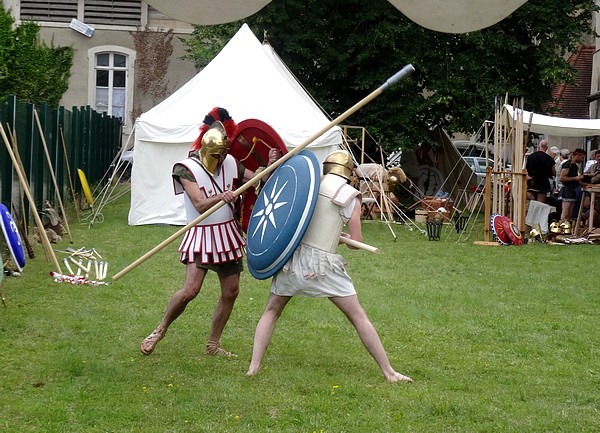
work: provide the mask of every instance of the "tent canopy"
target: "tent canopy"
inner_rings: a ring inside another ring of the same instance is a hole
[[[260,119],[274,128],[289,149],[305,143],[315,133],[328,125],[330,121],[287,68],[271,47],[258,41],[245,23],[224,48],[204,69],[172,95],[137,119],[135,127],[134,161],[131,180],[132,187],[129,225],[158,224],[186,225],[182,196],[174,196],[171,178],[171,170],[174,163],[185,158],[193,142],[199,136],[199,128],[205,115],[215,106],[224,107],[237,123],[250,118]],[[341,128],[334,126],[307,147],[322,161],[329,152],[338,148],[342,141]]]
[[[600,119],[573,119],[550,116],[538,114],[516,108],[511,105],[505,104],[505,107],[510,117],[511,126],[516,117],[522,116],[524,127],[534,133],[549,135],[568,137],[583,137],[600,135]]]
[[[506,17],[526,2],[526,0],[443,0],[389,0],[391,4],[409,18],[424,27],[436,31],[452,33],[463,33],[478,30],[492,25]],[[146,0],[146,2],[165,14],[184,22],[202,25],[220,24],[235,21],[250,16],[269,4],[271,0],[221,0],[217,2],[206,0]]]

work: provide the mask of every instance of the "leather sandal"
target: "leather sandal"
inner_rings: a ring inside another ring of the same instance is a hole
[[[209,341],[206,345],[205,352],[206,355],[214,356],[237,357],[237,355],[231,352],[227,351],[222,348],[218,342],[213,341]]]
[[[157,328],[141,342],[140,351],[145,355],[150,355],[154,350],[159,341],[163,339],[166,331],[161,331]]]

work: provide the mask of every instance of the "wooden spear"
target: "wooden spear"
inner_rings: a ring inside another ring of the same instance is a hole
[[[58,201],[65,225],[66,230],[69,236],[70,243],[73,243],[73,240],[69,226],[68,221],[62,201],[59,187],[56,178],[53,167],[51,158],[49,153],[41,123],[38,115],[37,110],[33,109],[34,115],[45,153],[49,169],[53,182],[55,189],[56,196]]]
[[[63,151],[66,166],[72,195],[77,218],[79,223],[81,221],[80,217],[79,206],[76,195],[73,183],[72,178],[68,156],[64,135],[62,127],[60,127],[59,130],[60,132]]]
[[[37,211],[36,205],[29,188],[27,180],[18,163],[2,124],[0,122],[0,134],[1,134],[8,152],[25,193],[29,201],[32,212],[37,225],[39,234],[43,244],[48,259],[51,259],[56,267],[57,271],[62,274],[62,271],[52,248],[46,232],[40,217]]]
[[[6,130],[8,133],[8,138],[10,138],[17,161],[22,170],[24,171],[23,165],[18,152],[18,147],[17,140],[16,136],[11,129],[10,125],[7,121],[6,127],[7,126]],[[20,189],[20,193],[21,209],[20,215],[22,216],[23,236],[24,240],[28,243],[28,229],[25,217],[25,209],[23,193],[23,189],[21,185],[19,185]],[[34,258],[35,254],[28,246],[28,253],[30,258]]]
[[[277,168],[306,147],[311,143],[333,127],[339,124],[351,115],[380,95],[384,91],[394,85],[403,78],[411,74],[415,70],[412,64],[408,64],[390,78],[382,85],[321,129],[310,137],[304,142],[292,150],[281,157],[281,158],[234,191],[233,192],[234,196],[239,196],[261,179],[271,173]],[[226,203],[224,201],[220,201],[203,213],[193,221],[186,225],[148,252],[114,275],[112,280],[117,280],[168,245],[188,230],[193,227],[212,214]]]
[[[380,251],[378,248],[346,237],[340,236],[340,242],[359,249],[378,254]]]

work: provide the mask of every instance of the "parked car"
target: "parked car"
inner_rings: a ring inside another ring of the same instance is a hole
[[[466,162],[476,175],[478,184],[481,184],[485,182],[486,174],[486,158],[477,156],[462,156],[463,160]],[[487,165],[493,168],[494,164],[494,160],[487,157]],[[511,169],[511,164],[507,164],[507,170],[510,171]]]
[[[478,184],[484,183],[486,176],[486,157],[468,156],[463,156],[463,159],[477,176],[477,180]],[[494,160],[487,158],[487,165],[493,168]]]

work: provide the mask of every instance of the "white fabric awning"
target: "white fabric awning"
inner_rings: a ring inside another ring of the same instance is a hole
[[[539,114],[524,110],[519,109],[511,105],[505,104],[505,108],[510,116],[511,126],[515,117],[522,116],[524,130],[528,130],[534,133],[557,136],[570,137],[584,137],[600,135],[600,119],[573,119],[550,116]]]
[[[389,0],[400,12],[418,24],[431,30],[450,33],[462,33],[479,30],[492,25],[508,16],[528,0],[428,0]],[[221,0],[217,2],[209,0],[146,0],[146,2],[164,14],[181,21],[201,25],[212,25],[235,21],[249,16],[257,12],[272,0]],[[365,11],[369,5],[365,1]]]

